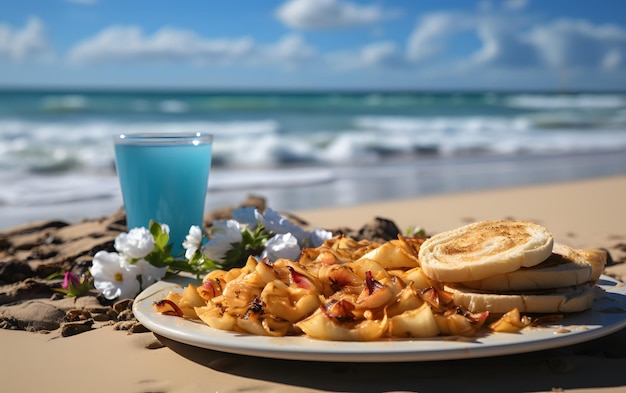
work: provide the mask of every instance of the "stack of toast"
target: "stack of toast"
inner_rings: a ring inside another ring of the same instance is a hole
[[[545,227],[529,221],[509,220],[489,220],[474,223],[435,235],[424,242],[419,250],[419,259],[423,272],[430,278],[444,283],[447,290],[452,292],[455,304],[473,312],[488,311],[492,313],[505,313],[515,308],[524,313],[554,313],[583,311],[591,308],[594,298],[594,288],[604,269],[607,257],[606,252],[601,250],[578,250],[555,242],[553,236]]]

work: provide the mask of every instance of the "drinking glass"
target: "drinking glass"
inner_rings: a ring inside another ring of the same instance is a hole
[[[177,255],[183,252],[182,244],[192,225],[202,226],[208,180],[211,163],[213,137],[209,134],[199,133],[154,133],[150,134],[122,134],[114,137],[116,164],[126,212],[128,230],[138,227],[149,227],[150,220],[166,224],[170,227],[170,241],[173,245],[173,254]]]

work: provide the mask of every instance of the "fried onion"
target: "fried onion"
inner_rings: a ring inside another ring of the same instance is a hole
[[[226,271],[218,270],[208,273],[198,287],[190,285],[181,293],[170,293],[163,301],[155,303],[155,309],[166,314],[198,319],[216,329],[266,336],[304,335],[316,339],[341,341],[369,341],[390,338],[420,338],[447,335],[475,336],[487,319],[488,313],[472,313],[454,305],[451,294],[446,292],[442,283],[431,280],[422,272],[417,255],[424,238],[399,238],[383,244],[356,240],[340,236],[326,241],[321,247],[304,249],[298,261],[283,259],[272,261],[250,257],[244,267]],[[513,310],[489,326],[492,330],[506,332],[519,331],[530,324],[529,320]]]

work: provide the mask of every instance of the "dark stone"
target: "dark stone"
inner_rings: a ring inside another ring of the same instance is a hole
[[[394,222],[388,219],[377,217],[375,219],[361,228],[358,233],[358,240],[365,239],[382,243],[390,240],[397,239],[400,231]]]
[[[32,270],[28,264],[21,263],[17,261],[10,261],[6,262],[0,262],[0,285],[18,282],[35,276],[35,272]]]

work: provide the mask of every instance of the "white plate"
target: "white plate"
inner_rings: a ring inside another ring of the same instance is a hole
[[[260,357],[316,361],[353,362],[387,362],[444,360],[507,355],[561,347],[591,340],[607,335],[626,327],[626,285],[603,275],[596,289],[596,298],[591,310],[566,316],[558,325],[536,328],[528,328],[519,333],[490,333],[477,337],[441,337],[430,339],[401,339],[370,342],[336,342],[311,339],[303,336],[287,337],[266,337],[216,330],[201,322],[157,313],[152,307],[152,303],[165,297],[169,291],[182,291],[182,286],[193,280],[180,277],[158,282],[138,295],[133,306],[134,315],[144,326],[156,333],[170,339],[197,347],[226,352]]]

